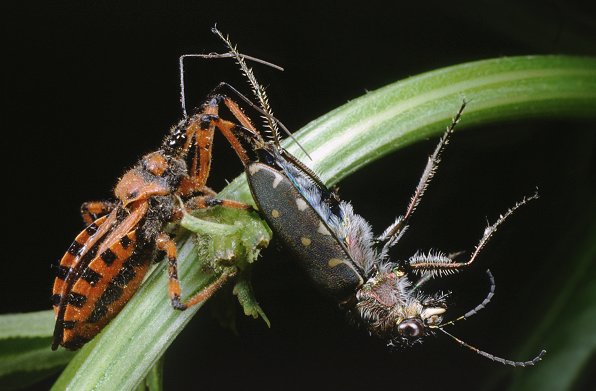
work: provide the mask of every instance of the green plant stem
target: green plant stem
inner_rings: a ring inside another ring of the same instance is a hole
[[[539,117],[596,117],[596,59],[556,56],[529,56],[480,61],[442,69],[406,79],[365,95],[308,124],[295,136],[314,159],[309,161],[288,141],[288,149],[319,173],[324,181],[333,184],[372,161],[415,142],[442,133],[464,98],[470,102],[460,128],[518,118]],[[130,390],[138,385],[200,306],[182,312],[174,311],[170,306],[166,291],[167,279],[163,262],[155,268],[141,289],[104,331],[81,351],[69,365],[55,385],[54,389]],[[183,240],[179,245],[182,282],[188,293],[197,291],[212,279],[212,275],[202,272],[200,265],[213,261],[198,255],[194,240]],[[252,202],[244,178],[238,178],[222,192],[223,196],[247,202]],[[252,218],[257,225],[262,224],[253,214]]]

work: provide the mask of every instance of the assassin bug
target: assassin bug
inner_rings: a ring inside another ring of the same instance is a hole
[[[487,227],[469,259],[465,262],[457,262],[454,256],[440,253],[416,254],[407,260],[390,261],[389,250],[396,245],[407,229],[408,223],[435,173],[442,153],[462,115],[467,102],[463,103],[430,157],[404,215],[400,217],[379,236],[374,238],[371,226],[360,216],[355,213],[350,203],[340,200],[335,191],[329,190],[317,175],[280,145],[279,126],[288,131],[271,113],[264,88],[257,82],[251,69],[246,65],[244,56],[239,53],[229,40],[214,27],[213,32],[222,39],[248,79],[260,107],[250,105],[262,114],[267,130],[265,137],[259,133],[246,115],[235,106],[226,104],[242,125],[232,129],[235,140],[233,146],[243,163],[252,195],[261,214],[281,241],[294,252],[306,272],[320,290],[332,298],[369,332],[388,341],[389,345],[410,346],[437,332],[443,333],[462,345],[491,360],[511,366],[531,366],[539,362],[547,351],[543,350],[534,358],[527,361],[514,361],[498,357],[475,348],[451,334],[445,328],[461,320],[469,318],[487,305],[494,294],[495,285],[493,275],[487,270],[490,283],[489,294],[480,304],[460,317],[444,322],[443,317],[447,310],[447,293],[430,294],[423,291],[426,283],[434,277],[442,277],[467,268],[474,263],[482,249],[499,226],[516,210],[530,200],[537,198],[537,193],[518,202],[493,224]],[[248,158],[242,142],[246,143],[257,158]],[[181,65],[181,82],[183,91],[183,70]]]
[[[138,288],[157,252],[163,252],[167,255],[169,279],[168,291],[174,308],[182,310],[205,300],[235,274],[234,270],[225,272],[210,285],[184,303],[181,298],[181,291],[177,270],[176,247],[164,229],[168,223],[180,220],[185,209],[203,208],[216,205],[240,209],[251,209],[248,205],[234,201],[215,198],[215,193],[205,185],[210,171],[212,141],[215,127],[219,128],[234,146],[235,141],[230,131],[235,125],[216,116],[221,97],[214,95],[193,115],[184,119],[170,130],[157,151],[147,154],[117,182],[114,191],[116,202],[85,202],[81,208],[83,219],[88,225],[75,239],[61,260],[57,270],[52,299],[56,316],[56,321],[52,346],[53,351],[60,345],[68,349],[78,349],[97,334],[123,307]],[[246,157],[237,149],[242,160]],[[237,106],[225,100],[228,105]]]

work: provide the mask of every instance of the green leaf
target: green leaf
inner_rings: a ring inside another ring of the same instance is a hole
[[[305,158],[290,141],[286,143],[289,150],[317,171],[327,183],[333,184],[370,162],[417,141],[442,133],[464,98],[470,102],[460,128],[520,118],[539,117],[596,117],[596,59],[556,56],[526,56],[473,62],[430,72],[395,83],[359,98],[310,123],[296,136],[312,157],[312,161]],[[69,365],[55,385],[54,389],[130,390],[139,384],[200,306],[181,313],[171,309],[165,289],[167,281],[163,262],[151,274],[140,290],[119,315],[95,340],[85,346]],[[243,224],[241,244],[227,237],[207,241],[203,234],[198,242],[193,236],[180,240],[179,249],[182,283],[186,294],[198,291],[223,270],[215,254],[222,251],[221,243],[237,246],[233,252],[246,257],[245,262],[238,264],[239,258],[230,259],[222,267],[244,267],[256,258],[259,248],[269,240],[270,233],[255,213],[243,213],[232,224]],[[224,197],[252,203],[244,178],[238,178],[220,194]],[[215,223],[223,223],[217,211],[211,217]]]
[[[532,333],[533,337],[522,353],[527,354],[539,344],[548,347],[549,353],[542,362],[530,371],[518,373],[513,384],[512,390],[571,390],[590,362],[593,362],[596,351],[596,334],[594,330],[596,323],[596,271],[596,221],[592,215],[588,224],[580,224],[581,230],[573,230],[572,240],[564,241],[571,245],[562,252],[574,261],[573,267],[566,277],[563,285],[553,300],[548,312],[541,319],[538,330]],[[570,248],[574,249],[570,257],[568,253]]]
[[[261,317],[269,328],[270,326],[270,322],[269,320],[255,298],[250,278],[250,274],[247,272],[239,276],[238,280],[233,289],[233,294],[237,296],[238,300],[243,308],[245,316],[250,316],[254,318]]]
[[[0,316],[0,389],[14,389],[21,388],[34,383],[56,372],[67,364],[75,353],[66,351],[54,352],[50,349],[52,337],[54,318],[53,311],[43,311],[24,314],[9,314]]]
[[[139,391],[143,390],[152,391],[159,391],[163,390],[163,375],[164,355],[158,361],[151,369],[145,378],[143,383],[137,388]]]

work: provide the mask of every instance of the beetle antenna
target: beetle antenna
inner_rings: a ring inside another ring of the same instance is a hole
[[[265,122],[266,131],[277,147],[281,149],[279,130],[278,125],[279,121],[274,117],[266,92],[265,88],[259,83],[254,75],[252,68],[248,67],[245,61],[245,56],[238,52],[237,48],[229,39],[229,37],[225,36],[214,26],[211,31],[218,36],[226,45],[230,51],[230,54],[234,57],[242,72],[247,78],[252,88],[253,93],[257,99],[263,111],[261,116]],[[291,138],[308,157],[312,160],[310,156],[302,146],[288,130],[285,126],[282,126],[282,130]]]
[[[542,360],[547,351],[543,349],[537,356],[530,360],[526,361],[514,361],[502,358],[491,354],[481,350],[465,342],[446,331],[442,328],[437,328],[442,332],[457,342],[458,344],[471,350],[482,356],[499,363],[516,367],[522,367],[533,366]]]
[[[466,313],[450,321],[441,324],[438,328],[442,328],[446,326],[451,325],[461,320],[464,320],[474,315],[484,308],[489,304],[493,297],[495,292],[496,285],[494,277],[491,272],[487,268],[486,272],[488,276],[490,285],[489,292],[483,301],[474,308]]]
[[[278,144],[280,139],[279,134],[279,129],[276,122],[273,119],[273,113],[269,104],[268,98],[264,87],[257,81],[251,68],[247,66],[243,56],[239,53],[236,46],[232,44],[228,36],[225,36],[214,26],[211,31],[218,36],[226,45],[230,51],[230,53],[235,59],[237,63],[240,67],[243,73],[247,78],[252,88],[253,93],[257,99],[260,105],[266,113],[266,114],[261,117],[265,120],[265,125],[274,141]]]

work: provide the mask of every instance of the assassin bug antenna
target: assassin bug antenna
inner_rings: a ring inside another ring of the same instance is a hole
[[[185,92],[184,71],[184,59],[190,57],[208,59],[231,58],[235,58],[234,53],[209,53],[207,54],[184,54],[179,57],[179,66],[180,88],[180,100],[184,118],[188,117],[186,106]],[[252,56],[242,54],[241,56],[246,59],[252,61],[266,65],[278,70],[283,71],[284,69],[277,65]],[[232,87],[226,83],[221,83],[226,85],[230,88],[248,103],[254,106],[249,100]]]

